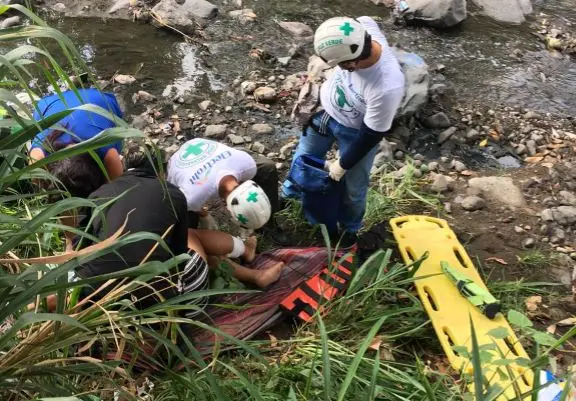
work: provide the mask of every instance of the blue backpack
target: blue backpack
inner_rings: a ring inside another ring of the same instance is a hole
[[[302,155],[296,159],[291,169],[288,180],[293,183],[300,192],[305,218],[312,224],[325,224],[330,235],[336,235],[338,231],[337,225],[342,207],[342,201],[344,188],[343,181],[337,182],[330,178],[328,172],[324,170],[324,160],[312,156]]]

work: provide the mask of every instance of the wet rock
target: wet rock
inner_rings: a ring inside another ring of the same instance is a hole
[[[121,74],[117,74],[119,75],[114,76],[114,81],[122,85],[126,85],[134,83],[136,80],[133,76],[129,75]]]
[[[139,103],[150,103],[156,101],[156,97],[148,92],[144,91],[139,91],[133,95],[132,98],[134,104]]]
[[[423,107],[428,102],[428,96],[430,77],[427,65],[421,57],[413,53],[409,53],[396,48],[392,48],[399,61],[405,77],[405,94],[396,116],[411,116]],[[449,124],[441,128],[447,128],[451,125]]]
[[[278,23],[282,28],[293,35],[297,37],[309,37],[314,35],[314,31],[307,25],[301,22],[296,22],[282,21]]]
[[[251,150],[259,154],[263,154],[265,151],[266,150],[265,145],[259,142],[254,142],[251,147]]]
[[[451,124],[450,120],[446,114],[442,112],[440,112],[426,118],[422,122],[426,127],[431,128],[448,128],[452,125]]]
[[[558,200],[560,204],[560,205],[569,206],[576,206],[576,196],[573,192],[565,191],[560,191],[558,195]]]
[[[205,130],[204,135],[204,136],[208,138],[223,139],[226,134],[228,128],[228,124],[221,124],[217,125],[208,125]]]
[[[209,109],[213,104],[213,102],[209,100],[204,100],[198,104],[198,107],[203,111],[205,111]]]
[[[452,185],[453,181],[451,178],[441,174],[434,174],[433,179],[432,177],[432,182],[429,187],[430,191],[436,193],[443,193],[448,191],[452,189]]]
[[[561,206],[557,207],[543,210],[540,217],[545,221],[554,221],[561,225],[565,226],[569,226],[576,223],[576,207],[572,206]]]
[[[254,97],[257,101],[264,102],[274,102],[277,98],[277,94],[275,89],[270,87],[258,87],[254,92]]]
[[[245,143],[244,138],[238,135],[234,134],[231,134],[227,135],[227,137],[228,141],[233,145],[240,145]]]
[[[480,132],[474,129],[469,129],[466,134],[466,138],[471,141],[478,139],[481,135]]]
[[[477,196],[467,196],[467,197],[463,199],[461,203],[461,207],[465,210],[470,211],[474,211],[479,210],[485,207],[485,200]]]
[[[518,207],[522,207],[526,206],[526,201],[521,191],[514,183],[510,177],[477,177],[469,180],[468,185],[473,188],[477,188],[481,190],[484,197],[490,200],[496,201],[507,206]]]
[[[251,132],[256,135],[266,135],[273,134],[274,132],[274,127],[268,124],[253,124],[251,128]]]
[[[160,27],[167,25],[175,28],[186,34],[193,34],[197,29],[198,23],[202,24],[205,20],[215,18],[218,14],[218,8],[213,4],[205,0],[187,0],[183,3],[179,4],[173,0],[162,0],[152,8],[152,12],[162,21],[162,24],[158,24],[155,18],[153,23]]]
[[[529,140],[527,141],[526,142],[526,147],[530,156],[534,156],[538,151],[537,152],[536,144],[534,140]]]
[[[532,13],[532,5],[530,0],[472,0],[476,5],[482,9],[482,13],[496,20],[510,23],[519,24],[525,21],[525,15]]]
[[[279,151],[279,158],[282,160],[287,160],[291,158],[292,157],[292,153],[297,145],[294,143],[288,143],[281,147]]]
[[[240,10],[237,10],[231,11],[228,13],[230,17],[238,21],[243,24],[247,23],[252,22],[257,18],[257,16],[252,9],[244,9]]]
[[[406,0],[410,11],[406,16],[413,20],[436,28],[445,28],[454,26],[466,19],[467,15],[466,0]]]
[[[523,115],[523,118],[528,120],[532,119],[536,119],[540,118],[540,116],[537,112],[531,111],[529,111]]]
[[[241,92],[244,96],[251,94],[255,91],[257,87],[257,83],[253,81],[244,81],[240,84]]]
[[[467,169],[466,165],[462,162],[457,160],[453,160],[451,163],[451,168],[458,172],[462,172],[466,170]]]
[[[437,142],[441,145],[442,144],[452,137],[457,131],[457,127],[451,127],[441,132],[438,136]]]
[[[429,163],[428,162],[428,167],[429,171],[435,172],[436,171],[439,169],[439,163],[434,161]]]
[[[523,248],[528,248],[526,249],[532,248],[536,245],[536,241],[532,238],[525,238],[527,239],[523,240],[522,245]]]
[[[16,16],[9,17],[3,20],[0,24],[0,29],[5,29],[13,26],[20,25],[21,21],[20,20],[20,16]]]

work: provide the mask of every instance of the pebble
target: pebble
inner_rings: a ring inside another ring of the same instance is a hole
[[[274,88],[268,87],[258,87],[254,92],[254,96],[257,101],[268,102],[273,102],[275,101],[277,96],[276,91]]]
[[[284,168],[284,164],[279,162],[275,164],[276,169],[279,170],[283,169]]]
[[[447,213],[451,213],[452,211],[452,207],[451,203],[447,202],[445,203],[444,204],[444,209],[446,212]]]
[[[207,125],[204,134],[204,136],[210,138],[215,138],[220,139],[224,137],[227,131],[228,127],[229,126],[225,124],[222,124],[218,125]]]
[[[423,121],[423,124],[429,128],[448,128],[452,125],[451,124],[450,120],[446,114],[442,112],[439,112],[427,118]]]
[[[244,96],[251,94],[255,91],[257,87],[257,83],[253,81],[244,81],[240,84],[241,92]]]
[[[256,135],[264,135],[273,134],[274,132],[274,127],[268,124],[263,123],[265,124],[258,123],[251,126],[251,132]]]
[[[232,111],[232,107],[230,106],[226,106],[225,108],[225,112],[230,112]]]
[[[438,170],[439,168],[439,163],[434,161],[429,163],[428,164],[428,169],[433,172]]]
[[[535,155],[537,152],[536,143],[534,140],[530,139],[531,140],[526,141],[526,147],[528,151],[528,154],[531,156]]]
[[[295,149],[296,145],[295,143],[288,143],[281,147],[279,151],[279,158],[282,160],[286,160],[291,158],[293,150]]]
[[[479,210],[485,207],[485,200],[477,196],[473,195],[474,196],[467,196],[467,197],[463,199],[461,204],[462,208],[468,211],[474,211]]]
[[[229,134],[227,137],[227,138],[233,146],[234,145],[240,145],[245,143],[244,138],[238,135],[233,134]]]
[[[469,129],[466,134],[466,138],[469,140],[474,140],[476,139],[481,135],[480,132],[475,129]]]
[[[203,111],[205,111],[209,109],[213,104],[213,102],[209,100],[204,100],[198,104],[198,107]]]
[[[244,141],[247,143],[251,143],[252,141],[252,137],[248,136],[243,136]]]
[[[525,145],[521,143],[516,148],[516,153],[519,155],[524,155],[526,153],[527,149]]]
[[[251,150],[257,153],[262,154],[265,152],[265,145],[260,142],[254,142],[251,147]]]
[[[522,243],[522,247],[527,248],[532,248],[535,246],[536,242],[533,238],[526,238]]]
[[[125,85],[134,83],[136,80],[133,76],[129,75],[121,74],[119,74],[114,77],[114,81],[122,85]]]
[[[235,19],[241,23],[241,24],[245,24],[254,21],[257,17],[257,16],[252,9],[243,9],[241,10],[235,10],[231,11],[228,13],[231,18]]]
[[[439,133],[437,140],[438,144],[442,144],[452,137],[457,131],[457,127],[451,127]]]
[[[466,170],[467,169],[466,165],[462,162],[457,160],[453,160],[451,163],[451,168],[458,172],[462,172]]]
[[[401,151],[396,151],[394,155],[396,159],[400,160],[404,158],[404,153]]]
[[[515,226],[514,229],[515,233],[520,234],[525,232],[525,231],[522,227],[518,226]]]
[[[413,162],[413,164],[415,167],[420,168],[422,165],[422,161],[417,159],[416,158]]]
[[[438,193],[443,193],[448,191],[452,188],[451,187],[452,182],[450,178],[444,175],[440,174],[435,174],[432,183],[430,184],[430,188],[431,192]]]
[[[533,111],[528,111],[530,112],[525,113],[523,117],[525,119],[535,119],[540,118],[540,115],[537,113]]]

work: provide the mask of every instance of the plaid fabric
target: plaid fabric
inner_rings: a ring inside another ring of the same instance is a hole
[[[260,270],[266,269],[279,261],[283,261],[285,265],[279,280],[264,291],[252,294],[234,294],[210,298],[210,304],[206,307],[205,312],[208,317],[203,321],[232,336],[242,340],[248,339],[269,327],[281,317],[280,310],[280,302],[304,281],[321,271],[328,263],[328,255],[325,248],[312,248],[292,249],[288,248],[270,251],[259,255],[254,262],[251,267]],[[210,331],[198,329],[194,329],[191,333],[195,343],[202,352],[209,352],[214,342],[223,340]],[[233,305],[235,308],[228,308],[222,305]]]

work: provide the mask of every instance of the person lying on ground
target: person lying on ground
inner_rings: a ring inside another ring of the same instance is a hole
[[[168,181],[182,190],[186,197],[190,218],[191,227],[195,228],[206,204],[217,199],[225,200],[234,220],[242,227],[250,229],[258,229],[264,227],[275,234],[273,238],[280,242],[286,242],[280,231],[276,229],[275,222],[271,215],[279,209],[278,194],[278,172],[273,162],[263,157],[258,157],[258,161],[245,152],[208,139],[196,138],[183,144],[168,162],[167,175]]]
[[[123,246],[114,252],[103,255],[80,266],[75,273],[78,278],[85,279],[108,273],[115,272],[140,265],[148,255],[147,261],[167,261],[175,255],[189,252],[192,257],[183,270],[149,283],[153,290],[147,287],[141,287],[133,294],[140,307],[147,307],[159,302],[156,292],[166,299],[180,294],[208,288],[208,261],[213,269],[218,263],[217,258],[241,258],[248,264],[254,259],[256,252],[256,240],[253,236],[244,242],[238,238],[218,231],[188,229],[188,218],[186,197],[180,190],[169,183],[161,183],[151,165],[147,160],[135,168],[130,168],[124,175],[109,183],[105,184],[88,197],[100,203],[122,196],[105,209],[104,215],[95,213],[93,222],[87,229],[89,233],[102,240],[118,230],[129,216],[124,230],[131,233],[148,232],[163,236],[170,251],[156,244],[155,240],[143,240]],[[233,269],[233,276],[243,282],[264,288],[278,280],[283,266],[282,261],[264,271],[250,269],[228,259],[228,263]],[[82,288],[81,299],[90,296],[99,286],[95,286]],[[91,216],[87,215],[82,219],[81,226],[90,220]],[[55,296],[49,298],[49,306],[55,306]],[[79,239],[82,247],[90,245],[85,239]],[[105,294],[100,294],[91,300],[95,301]]]
[[[326,162],[325,168],[333,180],[339,181],[345,178],[343,205],[339,223],[344,236],[342,240],[343,245],[352,245],[355,241],[365,213],[367,192],[370,180],[370,171],[380,142],[391,128],[395,116],[404,95],[405,79],[398,60],[375,21],[369,17],[350,18],[336,17],[323,22],[315,32],[314,47],[316,54],[335,70],[321,88],[321,103],[323,110],[314,115],[304,130],[293,158],[292,170],[297,158],[303,155],[324,159],[334,143],[338,144],[340,156],[336,161]],[[287,180],[282,185],[282,197],[300,199],[300,193],[293,183]]]

